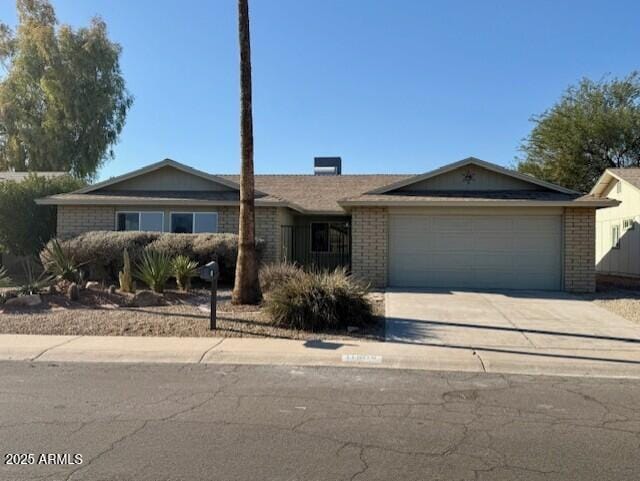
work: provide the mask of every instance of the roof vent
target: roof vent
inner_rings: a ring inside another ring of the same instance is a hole
[[[342,165],[341,157],[314,157],[314,175],[341,175],[341,163]]]

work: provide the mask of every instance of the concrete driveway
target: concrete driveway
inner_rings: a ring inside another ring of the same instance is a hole
[[[591,350],[640,351],[640,326],[617,315],[580,296],[559,292],[526,291],[470,292],[446,290],[391,290],[386,293],[386,341],[473,348],[497,348],[507,350]]]

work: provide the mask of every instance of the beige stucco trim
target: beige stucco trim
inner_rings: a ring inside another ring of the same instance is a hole
[[[239,206],[239,201],[220,201],[204,200],[182,199],[166,199],[161,200],[155,199],[128,199],[121,197],[113,199],[106,198],[101,200],[87,199],[67,199],[57,198],[59,199],[46,198],[36,199],[35,203],[39,205],[92,206],[114,206],[121,205],[160,206],[188,205],[211,206]],[[264,201],[256,200],[256,206],[274,207],[291,206],[287,203],[276,201]]]
[[[501,207],[570,207],[593,208],[600,208],[617,206],[620,202],[610,199],[605,199],[593,201],[583,201],[579,202],[571,201],[539,201],[517,200],[500,200],[492,201],[470,200],[459,201],[451,200],[417,200],[413,201],[403,200],[394,200],[390,199],[381,201],[355,200],[349,200],[339,201],[340,205],[346,208],[353,207],[373,207],[377,206],[386,207],[482,207],[486,208]]]

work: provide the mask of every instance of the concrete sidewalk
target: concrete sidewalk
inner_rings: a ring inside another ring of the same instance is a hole
[[[633,378],[640,378],[640,350],[635,345],[622,349],[561,349],[526,347],[478,347],[450,345],[427,345],[393,342],[370,342],[353,340],[307,341],[247,338],[114,337],[16,335],[0,335],[0,360],[43,362],[114,362],[149,363],[260,364],[302,366],[331,366],[478,372]]]

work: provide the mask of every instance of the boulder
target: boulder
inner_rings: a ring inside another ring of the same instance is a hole
[[[131,305],[137,307],[142,307],[157,306],[163,304],[163,297],[159,294],[146,290],[138,291],[134,296],[131,302]]]
[[[11,298],[6,300],[5,305],[7,307],[36,307],[42,304],[42,300],[39,294],[35,294],[31,295],[27,295]]]
[[[98,288],[100,287],[100,283],[95,281],[90,281],[85,284],[85,288],[87,289]]]
[[[69,300],[73,301],[77,301],[79,298],[79,288],[77,284],[75,283],[71,283],[67,289],[67,296]]]

